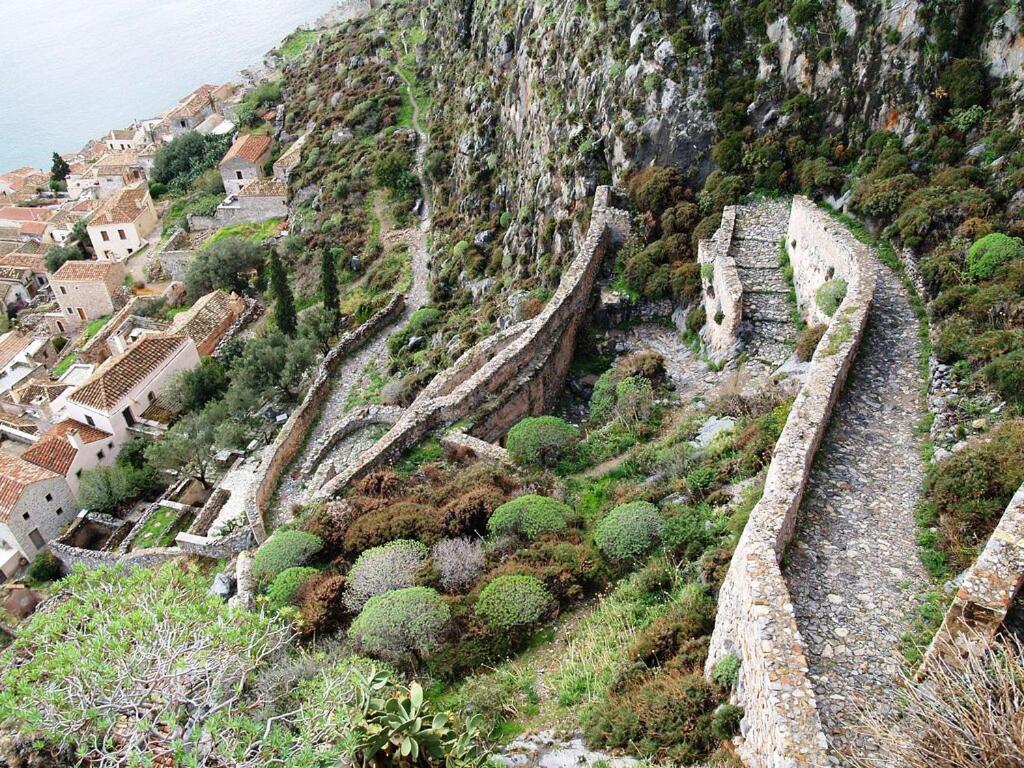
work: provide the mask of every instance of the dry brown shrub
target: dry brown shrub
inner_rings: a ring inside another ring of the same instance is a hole
[[[331,574],[321,574],[309,579],[299,588],[296,598],[303,620],[302,624],[304,633],[311,635],[324,636],[338,629],[342,624],[345,614],[344,608],[341,600],[345,582],[344,576]]]

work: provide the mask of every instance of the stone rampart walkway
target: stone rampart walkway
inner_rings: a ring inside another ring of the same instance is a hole
[[[836,765],[847,765],[843,756],[876,748],[852,729],[864,708],[885,714],[895,709],[901,666],[900,637],[911,625],[928,578],[918,558],[914,511],[924,471],[915,430],[923,406],[919,394],[917,322],[900,282],[890,270],[878,265],[876,293],[864,339],[819,451],[798,519],[797,532],[782,564],[805,645],[820,718],[830,742],[830,760]]]

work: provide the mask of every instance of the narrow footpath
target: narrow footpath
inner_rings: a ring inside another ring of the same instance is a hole
[[[848,756],[876,750],[878,746],[854,730],[865,711],[884,715],[895,710],[903,658],[899,647],[902,634],[909,629],[929,580],[918,558],[914,512],[925,470],[915,429],[923,411],[918,370],[919,346],[916,320],[900,281],[888,268],[878,264],[876,292],[865,337],[816,458],[799,517],[795,537],[782,563],[804,641],[822,724],[830,743],[830,759],[833,765],[849,765]]]
[[[421,117],[411,83],[399,72],[413,108],[412,126],[418,136],[414,170],[420,181],[421,192],[418,224],[401,233],[392,233],[393,240],[405,240],[411,259],[412,284],[406,296],[406,309],[395,322],[384,328],[353,355],[341,363],[335,373],[333,386],[320,418],[307,438],[304,450],[294,460],[289,471],[283,476],[278,491],[273,528],[291,519],[294,508],[304,504],[315,489],[307,486],[313,477],[292,477],[292,473],[306,461],[308,451],[322,437],[326,436],[348,409],[354,393],[367,385],[366,372],[375,369],[380,370],[388,355],[387,339],[406,322],[414,311],[426,305],[429,300],[429,235],[432,224],[429,186],[422,172],[430,138],[421,125]],[[332,462],[338,470],[375,441],[376,430],[362,430],[339,442],[325,458],[324,462]]]

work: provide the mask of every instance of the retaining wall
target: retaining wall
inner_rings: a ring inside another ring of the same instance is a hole
[[[790,248],[794,271],[805,269],[815,274],[831,266],[839,274],[848,274],[848,291],[815,352],[804,383],[795,400],[768,469],[762,497],[751,513],[719,594],[718,609],[706,670],[709,675],[715,662],[730,652],[742,659],[736,698],[745,711],[738,751],[748,768],[799,768],[828,766],[827,745],[816,707],[814,692],[808,677],[808,665],[789,592],[779,564],[794,531],[814,456],[827,428],[829,418],[855,356],[866,323],[875,285],[875,262],[870,250],[806,198],[793,199],[787,241],[797,240]],[[805,285],[812,285],[812,277],[803,276]]]
[[[623,241],[631,230],[628,213],[613,207],[610,187],[599,187],[596,194],[588,232],[575,257],[564,272],[560,284],[540,314],[484,341],[464,354],[449,370],[441,374],[422,392],[394,426],[373,446],[362,453],[359,458],[316,492],[314,500],[325,500],[380,466],[393,462],[430,432],[447,427],[476,412],[490,399],[492,405],[482,429],[493,432],[515,415],[541,412],[548,395],[560,386],[565,365],[560,364],[566,349],[571,349],[577,324],[593,299],[593,287],[604,256],[612,244]],[[524,371],[534,373],[524,381]]]
[[[735,229],[736,206],[728,206],[723,211],[721,224],[712,237],[698,242],[698,262],[701,266],[701,274],[703,302],[706,315],[706,323],[703,331],[704,343],[710,357],[719,360],[727,356],[737,343],[742,319],[742,287],[735,259],[729,254]]]
[[[805,198],[795,198],[794,207],[804,209],[791,219],[786,241],[789,258],[793,271],[797,300],[804,318],[810,324],[823,324],[829,322],[829,318],[817,305],[815,294],[822,284],[833,278],[842,278],[849,285],[856,276],[857,262],[854,258],[841,258],[835,253],[836,243],[844,242],[837,236],[822,238],[821,233],[823,227],[831,234],[842,233],[859,244],[840,223],[823,213]],[[850,249],[840,246],[848,256]],[[807,215],[808,207],[814,215]]]
[[[263,516],[285,470],[301,449],[308,433],[319,414],[324,402],[330,394],[333,375],[341,361],[396,319],[405,308],[404,296],[396,295],[387,306],[354,330],[347,332],[322,361],[313,382],[299,406],[293,412],[273,442],[264,450],[253,487],[252,498],[246,500],[245,509],[250,526],[258,543],[262,543],[267,537]]]
[[[966,654],[985,646],[991,641],[1002,625],[1015,596],[1024,583],[1024,485],[1022,485],[1010,501],[999,523],[976,561],[967,572],[939,630],[934,637],[919,671],[919,677],[926,677],[929,667],[941,657]]]

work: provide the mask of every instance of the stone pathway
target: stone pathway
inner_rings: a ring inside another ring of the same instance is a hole
[[[787,286],[779,262],[779,242],[786,234],[789,217],[789,200],[767,200],[752,204],[738,206],[734,234],[729,253],[735,259],[743,289],[743,315],[745,322],[741,331],[747,356],[774,369],[788,358],[797,333],[791,320]]]
[[[877,289],[865,337],[816,459],[798,521],[796,534],[782,564],[805,645],[822,724],[830,741],[832,764],[846,766],[845,755],[875,750],[875,745],[853,731],[865,709],[883,714],[893,711],[903,659],[899,647],[901,635],[910,627],[928,578],[918,558],[914,510],[924,473],[915,427],[922,412],[918,366],[917,323],[898,278],[879,264]]]
[[[394,323],[383,329],[355,354],[342,362],[334,374],[335,382],[321,416],[308,437],[303,451],[294,460],[289,471],[283,477],[277,493],[277,507],[272,528],[290,520],[295,507],[305,504],[313,491],[317,490],[322,474],[314,478],[291,476],[296,469],[303,466],[308,451],[332,430],[341,416],[348,411],[354,393],[368,385],[366,372],[375,368],[379,371],[388,354],[387,341],[393,332],[406,322],[414,311],[426,305],[429,300],[429,258],[428,235],[431,228],[431,208],[428,186],[423,177],[422,170],[430,138],[421,125],[419,108],[414,99],[411,84],[399,72],[413,106],[413,126],[419,138],[415,155],[415,170],[421,181],[420,221],[417,226],[400,233],[391,233],[395,239],[404,239],[408,246],[411,258],[412,284],[407,294],[405,311]],[[337,472],[371,444],[380,432],[375,426],[358,431],[340,441],[324,459],[323,464],[331,463]]]

